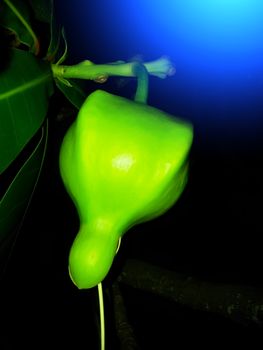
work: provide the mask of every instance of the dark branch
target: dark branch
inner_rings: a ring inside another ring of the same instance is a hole
[[[217,283],[199,280],[193,277],[187,276],[140,261],[136,260],[128,260],[124,266],[122,272],[118,278],[118,281],[127,285],[162,296],[182,305],[188,306],[195,310],[210,312],[219,314],[243,325],[254,324],[261,326],[263,325],[263,289],[242,285],[221,284]]]
[[[117,333],[118,338],[120,343],[120,349],[127,350],[138,350],[139,348],[134,335],[133,329],[130,324],[128,320],[126,315],[126,311],[122,295],[119,287],[118,282],[114,282],[112,286],[114,311],[115,321],[115,325]]]

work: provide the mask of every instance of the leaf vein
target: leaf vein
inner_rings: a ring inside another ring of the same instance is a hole
[[[46,74],[44,75],[39,77],[28,82],[13,89],[5,92],[0,95],[0,101],[10,97],[16,94],[24,92],[26,90],[41,84],[47,80],[50,79],[51,75],[52,74]]]

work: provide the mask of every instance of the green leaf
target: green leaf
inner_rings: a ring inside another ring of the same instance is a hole
[[[81,82],[79,81],[75,81],[74,79],[70,79],[68,82],[71,84],[69,85],[58,79],[55,79],[55,82],[58,88],[73,105],[78,109],[80,109],[80,108],[87,97],[87,95],[84,90],[81,86]]]
[[[17,0],[8,1],[3,3],[2,8],[0,12],[0,21],[1,25],[13,32],[16,35],[17,41],[26,45],[30,48],[33,48],[36,44],[34,38],[34,34],[30,26],[30,7],[26,1]]]
[[[13,179],[0,201],[0,257],[2,261],[4,256],[6,256],[10,248],[11,242],[14,238],[14,234],[19,230],[19,226],[21,225],[29,205],[41,171],[47,145],[47,122],[41,129],[40,137],[35,147]]]
[[[29,52],[14,49],[11,62],[7,70],[0,74],[0,168],[0,175],[17,156],[27,143],[41,126],[47,113],[49,102],[49,98],[53,92],[54,87],[53,83],[53,79],[49,64],[38,59]]]
[[[51,4],[50,19],[50,41],[46,56],[47,61],[53,62],[57,60],[61,50],[62,42],[61,44],[62,29],[61,25],[58,22],[56,18],[57,18],[55,11],[54,2],[50,0]]]

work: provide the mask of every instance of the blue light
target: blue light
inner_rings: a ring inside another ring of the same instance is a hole
[[[83,57],[99,62],[112,61],[118,59],[128,59],[139,53],[145,61],[154,59],[164,54],[170,57],[175,64],[177,73],[174,78],[169,78],[164,82],[155,80],[150,82],[150,98],[157,107],[163,108],[167,106],[167,102],[172,101],[175,110],[170,109],[169,112],[182,114],[194,119],[199,123],[227,128],[231,125],[232,130],[242,128],[247,132],[247,127],[256,128],[262,123],[263,104],[263,0],[124,0],[105,0],[95,1],[91,8],[88,1],[81,0],[75,0],[78,16],[72,19],[72,25],[75,29],[80,26],[80,33],[74,36],[81,39],[71,42],[71,50],[75,44],[81,52]]]
[[[202,114],[202,122],[213,124],[215,128],[219,125],[223,128],[243,129],[247,133],[247,126],[252,127],[256,124],[262,124],[263,78],[263,0],[257,0],[142,0],[138,1],[134,0],[130,9],[130,24],[137,24],[133,28],[136,32],[135,37],[147,42],[148,46],[168,55],[176,62],[177,78],[183,80],[182,86],[192,105],[191,113],[196,116]]]
[[[138,1],[134,0],[131,5],[126,7],[131,11],[129,12],[130,23],[135,31],[149,40],[154,45],[164,47],[170,52],[173,47],[177,52],[179,46],[186,60],[195,64],[197,59],[202,59],[201,65],[208,68],[212,65],[232,63],[236,64],[240,66],[244,63],[249,63],[251,59],[253,63],[258,65],[262,62],[263,42],[262,34],[263,32],[263,2],[259,0],[159,0],[152,1],[148,0],[142,0]]]

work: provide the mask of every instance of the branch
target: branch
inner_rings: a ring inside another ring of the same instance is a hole
[[[127,350],[138,350],[139,347],[136,341],[133,329],[130,324],[127,318],[126,314],[126,310],[121,292],[119,286],[118,282],[115,281],[112,286],[113,299],[114,311],[115,321],[115,325],[118,337],[120,344],[120,349]]]
[[[133,67],[136,62],[132,62],[126,63],[123,61],[119,61],[107,64],[95,64],[88,60],[86,60],[78,64],[72,66],[52,64],[51,66],[54,78],[62,80],[71,79],[69,78],[81,79],[94,80],[100,82],[106,81],[108,76],[115,76],[134,77],[135,75]],[[165,57],[161,57],[161,58],[154,61],[143,63],[144,66],[149,74],[161,78],[165,78],[175,73],[175,69],[169,59]]]
[[[243,325],[254,324],[261,326],[263,325],[263,289],[240,285],[222,284],[199,280],[193,277],[160,268],[144,262],[130,259],[126,262],[120,275],[118,281],[127,285],[150,292],[169,299],[182,305],[188,306],[195,310],[210,312],[215,313],[228,318],[235,322],[242,323]]]

